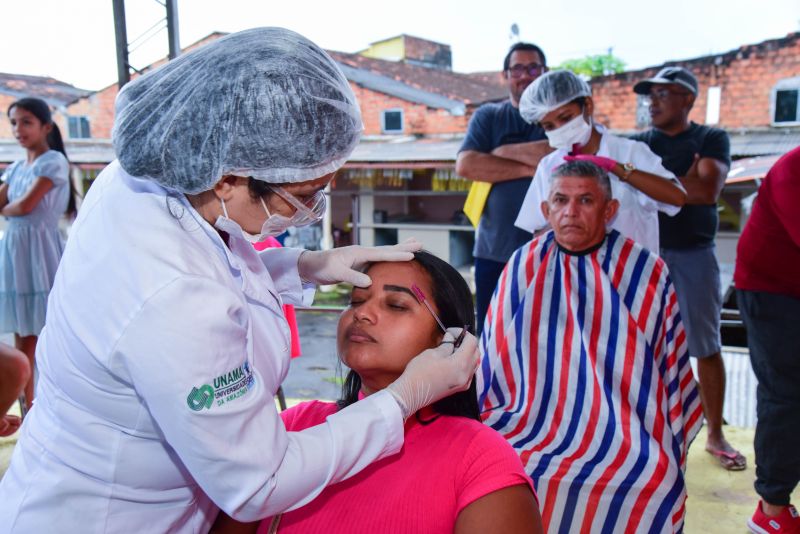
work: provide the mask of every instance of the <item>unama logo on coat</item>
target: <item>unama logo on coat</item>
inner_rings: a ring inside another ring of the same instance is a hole
[[[194,411],[200,411],[204,409],[210,409],[213,405],[220,406],[245,395],[254,387],[254,378],[248,362],[246,360],[243,364],[213,379],[213,385],[205,384],[199,387],[193,387],[187,398],[187,405]]]

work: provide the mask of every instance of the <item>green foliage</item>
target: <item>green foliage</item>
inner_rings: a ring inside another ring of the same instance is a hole
[[[606,54],[590,55],[583,58],[567,60],[560,64],[557,68],[569,70],[577,74],[593,77],[622,72],[625,68],[625,62],[621,59],[610,54]]]
[[[342,386],[344,383],[344,378],[340,376],[332,376],[334,377],[326,376],[328,377],[323,377],[323,380],[330,383],[338,386]]]
[[[349,303],[352,286],[343,283],[341,284],[337,284],[329,289],[328,291],[317,290],[314,299],[312,306],[334,307],[337,306],[346,307]]]

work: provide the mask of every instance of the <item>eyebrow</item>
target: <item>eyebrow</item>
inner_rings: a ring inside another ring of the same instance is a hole
[[[390,291],[403,292],[408,294],[416,300],[418,300],[417,298],[409,288],[402,286],[390,285],[388,284],[383,286],[384,291]]]

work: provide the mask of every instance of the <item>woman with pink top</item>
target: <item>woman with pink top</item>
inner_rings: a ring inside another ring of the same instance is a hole
[[[213,532],[304,533],[450,533],[463,534],[493,532],[542,533],[541,520],[532,484],[514,450],[498,433],[480,422],[474,382],[469,390],[443,399],[409,418],[405,426],[405,443],[400,453],[376,462],[352,478],[329,487],[307,505],[259,523],[244,525],[221,516]],[[323,423],[329,415],[383,388],[401,374],[410,360],[423,349],[437,346],[444,340],[453,338],[442,329],[453,327],[475,329],[472,295],[465,281],[452,266],[428,253],[419,251],[412,262],[374,264],[367,270],[373,282],[369,288],[353,288],[350,306],[343,312],[338,325],[337,346],[341,361],[351,369],[344,382],[342,399],[335,403],[312,401],[301,404],[281,413],[288,431],[297,431]]]

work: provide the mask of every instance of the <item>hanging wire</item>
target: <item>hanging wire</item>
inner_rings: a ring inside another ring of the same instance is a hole
[[[135,39],[128,44],[130,54],[139,48],[162,31],[167,28],[166,16],[155,23],[155,24],[146,30]],[[135,46],[131,46],[138,42]]]

